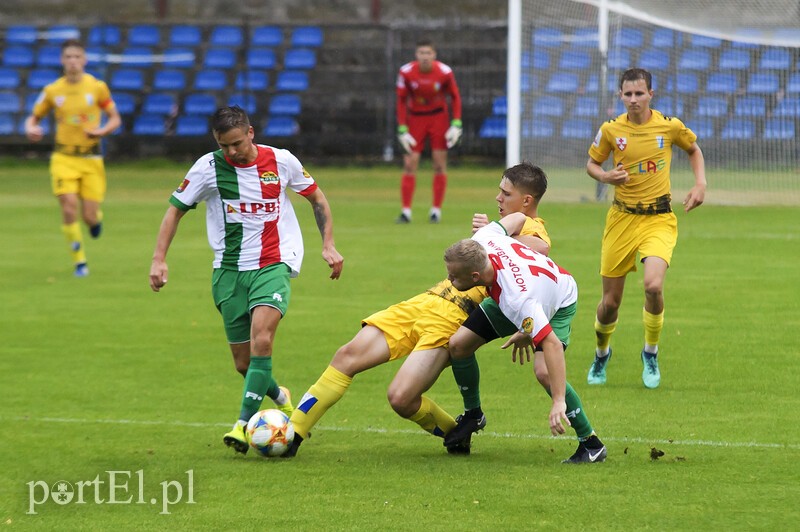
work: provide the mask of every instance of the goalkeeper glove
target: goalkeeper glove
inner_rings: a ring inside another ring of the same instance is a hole
[[[398,134],[398,140],[401,145],[406,153],[410,154],[417,143],[413,136],[408,132],[408,127],[405,125],[400,125],[397,130]]]
[[[457,119],[451,120],[451,125],[446,132],[445,135],[446,144],[448,149],[452,148],[457,145],[461,138],[462,134],[462,121]]]

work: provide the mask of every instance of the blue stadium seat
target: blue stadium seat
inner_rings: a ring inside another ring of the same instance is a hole
[[[314,51],[309,49],[290,49],[286,51],[284,59],[284,68],[291,70],[306,70],[313,69],[316,65],[316,55]]]
[[[531,52],[524,52],[522,59],[524,68],[532,68],[541,70],[548,69],[550,65],[550,55],[548,51],[544,49],[536,49]]]
[[[255,114],[258,109],[258,102],[263,100],[250,93],[233,93],[228,100],[227,105],[232,106],[238,106],[245,110],[250,115]]]
[[[626,49],[618,49],[608,52],[608,68],[616,70],[626,70],[632,66],[630,52]]]
[[[261,26],[253,28],[250,41],[250,46],[261,47],[277,47],[283,44],[283,32],[281,28],[276,26]]]
[[[492,105],[492,114],[499,116],[507,116],[507,104],[508,104],[506,96],[500,96],[494,98]]]
[[[244,43],[242,28],[237,26],[215,26],[212,30],[210,38],[210,46],[217,46],[238,47]]]
[[[127,47],[122,51],[121,58],[121,62],[127,67],[140,67],[149,68],[154,65],[153,50],[147,47]]]
[[[139,24],[131,27],[128,32],[127,45],[131,47],[155,47],[161,45],[161,40],[159,28],[157,26],[150,24]]]
[[[299,125],[293,118],[280,116],[269,116],[264,131],[264,135],[267,137],[287,137],[296,135],[299,131]]]
[[[105,25],[94,26],[89,31],[87,42],[88,46],[99,46],[116,47],[121,44],[121,31],[118,25],[103,24]]]
[[[733,94],[738,90],[739,84],[737,75],[733,73],[712,72],[709,77],[706,88],[706,93],[726,93]]]
[[[720,48],[722,45],[722,40],[718,38],[692,34],[690,37],[690,45],[694,47],[703,48]]]
[[[593,138],[595,133],[593,126],[592,121],[583,119],[569,119],[564,121],[562,128],[562,138],[589,140]]]
[[[142,112],[146,114],[159,115],[171,115],[175,113],[177,109],[177,102],[175,96],[165,93],[151,93],[145,97],[142,107]]]
[[[597,74],[591,74],[588,78],[584,86],[583,91],[584,93],[589,94],[597,93],[599,88],[599,80]]]
[[[80,30],[75,25],[53,25],[46,29],[43,34],[44,39],[49,43],[54,44],[59,44],[70,39],[80,39],[81,35]]]
[[[301,110],[301,102],[300,97],[296,94],[277,94],[271,99],[269,107],[269,114],[272,115],[296,116],[300,114]]]
[[[523,93],[527,93],[533,90],[538,90],[539,86],[539,76],[535,74],[528,72],[523,72],[521,76],[520,83],[520,88]]]
[[[112,96],[118,111],[122,115],[130,115],[134,113],[136,109],[136,98],[131,94],[123,92],[115,92]]]
[[[308,89],[309,83],[307,74],[303,71],[283,71],[278,74],[276,85],[276,89],[279,91],[304,91]]]
[[[522,123],[522,135],[526,138],[551,138],[555,137],[555,126],[551,120],[543,118],[538,118],[534,120],[527,120]]]
[[[583,70],[591,68],[591,55],[587,52],[567,49],[562,52],[559,60],[558,67],[560,69],[578,69]]]
[[[8,45],[30,45],[36,43],[38,36],[38,32],[36,27],[32,25],[11,25],[6,28],[5,39],[5,43]]]
[[[746,89],[748,93],[757,94],[775,94],[779,89],[779,79],[776,73],[755,73],[750,76]]]
[[[699,88],[698,79],[696,75],[692,73],[679,73],[675,85],[677,92],[681,94],[688,94],[697,93]],[[669,78],[666,91],[672,91],[672,78]]]
[[[14,69],[8,68],[0,68],[0,89],[15,89],[20,87],[20,77],[18,71]]]
[[[730,49],[721,51],[719,59],[719,68],[722,70],[746,70],[750,68],[751,59],[749,51],[738,49]]]
[[[745,42],[741,40],[736,40],[736,37],[745,38],[749,38],[759,40],[764,38],[764,31],[758,28],[740,28],[735,31],[734,39],[731,44],[732,48],[745,49],[754,49],[758,47],[758,45],[751,42]]]
[[[595,117],[599,115],[599,101],[597,97],[591,96],[578,96],[576,99],[575,105],[573,109],[573,116],[580,117]]]
[[[708,70],[711,63],[709,52],[705,50],[687,49],[681,55],[678,62],[678,68],[681,70]]]
[[[33,66],[35,57],[33,49],[25,46],[8,46],[3,51],[3,65],[9,67],[29,68]]]
[[[496,116],[490,116],[484,120],[480,128],[478,135],[481,138],[505,138],[507,133],[506,132],[507,124],[506,117]]]
[[[294,29],[291,34],[290,43],[291,47],[320,47],[323,42],[323,32],[321,28],[317,26],[302,26]]]
[[[683,100],[679,97],[669,95],[667,96],[663,96],[656,101],[652,107],[660,111],[664,116],[681,117],[684,113],[684,109]]]
[[[274,51],[269,48],[248,48],[246,56],[246,65],[248,69],[265,70],[270,70],[276,67],[276,59]]]
[[[111,76],[110,83],[110,88],[113,90],[124,90],[141,91],[144,86],[144,74],[142,70],[125,68],[114,71]]]
[[[9,114],[0,114],[0,136],[6,136],[15,134],[15,125],[13,117]]]
[[[202,36],[199,26],[193,25],[176,25],[171,28],[169,36],[168,45],[172,47],[187,47],[191,48],[198,47],[202,42]]]
[[[108,53],[106,48],[102,47],[95,46],[91,46],[86,48],[87,63],[87,67],[98,67],[107,64],[108,60]]]
[[[800,72],[795,72],[789,75],[787,82],[786,87],[786,93],[790,94],[795,93],[800,93]]]
[[[53,82],[61,76],[61,72],[53,69],[34,69],[29,72],[27,83],[27,87],[31,89],[41,89],[48,84]]]
[[[133,128],[134,135],[151,136],[164,136],[166,130],[163,116],[142,114],[135,118]]]
[[[790,98],[785,98],[778,103],[773,110],[773,116],[777,117],[796,118],[800,118],[800,97],[788,97]]]
[[[236,77],[235,87],[238,90],[242,91],[246,90],[253,91],[260,91],[267,90],[269,86],[269,77],[267,72],[255,70],[249,70],[251,71],[239,72]],[[291,74],[306,74],[303,72],[292,72]],[[290,74],[289,72],[281,72],[279,75]],[[276,87],[280,90],[288,90],[282,87]]]
[[[188,48],[177,48],[173,47],[165,50],[164,53],[164,62],[162,66],[174,68],[194,68],[196,60],[195,52]]]
[[[564,113],[564,103],[562,99],[556,96],[543,96],[534,101],[533,108],[533,116],[556,116],[561,117]]]
[[[683,36],[681,32],[676,32],[670,29],[658,27],[653,32],[651,45],[655,48],[665,48],[669,49],[676,48],[682,45]]]
[[[795,138],[796,131],[795,124],[793,120],[771,118],[766,121],[764,131],[763,138],[770,140],[790,140]]]
[[[562,31],[556,28],[545,27],[534,28],[532,35],[532,43],[535,50],[538,47],[555,48],[561,46],[564,40],[564,36]]]
[[[186,81],[184,72],[180,70],[170,69],[165,69],[161,70],[156,70],[154,74],[153,87],[155,90],[164,91],[180,91],[186,88]]]
[[[193,86],[194,90],[203,91],[212,91],[225,89],[228,85],[227,77],[224,71],[215,69],[199,70],[195,77]]]
[[[578,74],[566,72],[554,72],[547,83],[546,92],[554,92],[559,93],[570,92],[574,92],[578,90],[579,82]]]
[[[639,49],[643,47],[644,43],[643,33],[641,29],[629,27],[624,27],[614,34],[612,41],[612,48],[616,48],[620,47],[625,48],[634,48]]]
[[[670,65],[669,52],[662,50],[656,50],[652,48],[643,51],[639,56],[639,66],[647,70],[668,70]]]
[[[33,108],[41,93],[40,91],[35,91],[37,92],[32,92],[28,93],[25,99],[25,107],[24,109],[25,113],[29,114],[32,112]]]
[[[235,66],[237,61],[235,52],[231,49],[225,48],[209,48],[206,52],[205,58],[202,67],[208,69],[231,69]]]
[[[721,133],[721,138],[727,140],[749,140],[755,137],[755,127],[752,121],[748,119],[732,118],[724,126]]]
[[[760,96],[744,96],[737,99],[735,103],[734,114],[736,116],[752,117],[757,118],[766,116],[766,103],[764,97]]]
[[[208,121],[207,117],[195,115],[182,115],[177,118],[175,132],[177,136],[206,136],[209,132]]]
[[[0,114],[8,114],[20,111],[21,102],[19,97],[16,93],[8,91],[2,91],[0,94]]]
[[[708,118],[694,118],[686,122],[687,127],[693,131],[700,139],[709,139],[714,137],[714,130],[713,121]]]
[[[577,28],[569,38],[570,46],[574,48],[587,48],[596,49],[598,44],[598,28],[590,27],[588,28]]]
[[[184,114],[198,114],[207,116],[213,114],[217,108],[216,98],[211,94],[194,93],[187,96],[184,101]]]
[[[723,97],[707,96],[699,97],[695,115],[702,117],[721,117],[727,115],[728,104],[727,99]]]
[[[60,46],[45,45],[38,49],[36,59],[36,66],[42,68],[62,68],[61,61],[61,50]]]
[[[626,113],[626,110],[623,103],[620,99],[615,99],[614,101],[614,105],[613,116],[618,116],[624,113]]]
[[[763,70],[789,70],[792,65],[792,60],[790,52],[786,49],[774,48],[767,48],[762,54],[759,63],[759,68]]]

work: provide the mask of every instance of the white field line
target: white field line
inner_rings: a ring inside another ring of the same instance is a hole
[[[694,446],[703,447],[781,449],[800,450],[800,443],[739,442],[717,441],[706,440],[652,439],[636,437],[610,437],[604,434],[602,438],[604,442],[615,442],[633,444],[649,444]],[[156,420],[99,419],[57,418],[48,417],[36,419],[40,422],[82,424],[141,425],[192,427],[230,427],[231,423],[214,423]],[[385,429],[370,427],[363,428],[351,427],[337,427],[321,425],[317,429],[324,431],[343,432],[359,432],[420,435],[424,434],[418,429]],[[480,437],[529,439],[536,440],[550,440],[565,439],[565,437],[557,438],[549,435],[483,431]],[[29,421],[29,417],[6,417],[7,421]],[[0,421],[5,420],[0,416]]]

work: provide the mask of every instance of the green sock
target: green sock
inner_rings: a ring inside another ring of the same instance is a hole
[[[465,410],[469,410],[480,407],[481,403],[479,390],[480,372],[475,353],[469,357],[451,360],[453,374],[463,399]]]
[[[239,419],[248,421],[252,415],[258,411],[265,395],[272,397],[270,391],[277,397],[278,387],[272,376],[272,357],[251,357],[245,381],[242,399]]]
[[[589,437],[593,433],[593,429],[585,413],[579,396],[572,386],[567,381],[566,386],[565,400],[566,404],[566,415],[570,420],[572,427],[575,431],[579,439],[584,439]],[[552,395],[549,389],[547,391],[548,395]]]

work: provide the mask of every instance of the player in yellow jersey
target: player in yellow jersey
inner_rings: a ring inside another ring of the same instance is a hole
[[[636,254],[644,265],[644,347],[641,353],[644,368],[642,378],[646,388],[657,388],[661,382],[657,356],[664,315],[663,284],[677,238],[677,219],[671,207],[670,169],[673,144],[686,151],[696,182],[683,201],[684,210],[688,212],[703,203],[706,189],[704,158],[695,134],[676,118],[667,117],[649,107],[653,94],[651,73],[635,67],[624,72],[620,80],[620,95],[627,112],[602,125],[589,151],[587,171],[594,180],[614,186],[615,193],[612,205],[608,212],[602,241],[600,274],[602,278],[602,297],[596,312],[596,354],[588,374],[588,384],[605,384],[606,368],[611,356],[610,337],[616,327],[626,276],[630,271],[636,271]],[[614,168],[606,172],[601,165],[613,153]]]
[[[462,293],[454,288],[451,282],[445,279],[426,291],[406,301],[393,305],[362,320],[362,327],[352,340],[338,349],[326,370],[302,398],[291,416],[295,431],[295,441],[285,456],[290,457],[296,454],[299,446],[325,412],[341,399],[357,374],[384,363],[401,358],[406,358],[388,389],[388,398],[392,407],[399,415],[412,421],[431,434],[443,437],[457,425],[455,419],[432,400],[424,395],[450,363],[447,347],[450,338],[464,321],[489,295],[484,288],[478,287]],[[544,244],[539,235],[548,238],[541,222],[529,219],[517,239],[529,246]],[[471,433],[465,438],[448,447],[448,452],[456,454],[469,454]],[[504,175],[520,167],[533,167],[528,162],[505,171]]]
[[[62,214],[62,230],[69,245],[76,276],[85,277],[89,273],[84,248],[81,228],[77,222],[79,208],[93,238],[99,237],[102,229],[102,215],[100,207],[106,193],[106,178],[99,140],[121,126],[121,118],[106,84],[84,71],[87,61],[84,46],[77,40],[67,40],[61,46],[61,59],[65,75],[43,89],[25,123],[25,132],[30,141],[37,142],[43,139],[44,132],[40,122],[53,110],[55,118],[55,145],[50,164],[53,191],[60,203]],[[105,124],[101,125],[103,112],[108,118]]]

